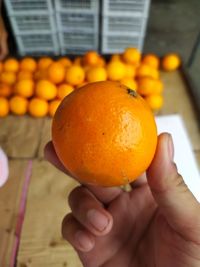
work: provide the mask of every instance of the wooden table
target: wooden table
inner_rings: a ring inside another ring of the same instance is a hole
[[[8,118],[0,120],[0,144],[5,150],[9,157],[10,171],[9,181],[0,191],[0,259],[1,267],[6,267],[10,266],[10,259],[15,247],[17,241],[16,236],[20,231],[19,222],[19,209],[24,183],[30,174],[30,167],[32,170],[27,199],[25,216],[21,234],[18,252],[16,259],[16,267],[42,267],[51,266],[58,267],[63,266],[74,267],[78,267],[82,266],[74,250],[61,237],[60,229],[62,219],[69,210],[67,202],[67,197],[71,189],[75,187],[77,183],[56,169],[43,159],[43,149],[45,144],[50,138],[51,118],[39,119],[34,119],[27,116],[20,118],[9,116]],[[163,109],[159,113],[159,115],[172,114],[179,113],[182,117],[190,138],[195,156],[200,168],[200,134],[198,129],[197,118],[194,111],[187,88],[179,72],[168,73],[162,73],[162,78],[165,84],[164,97],[165,101]]]

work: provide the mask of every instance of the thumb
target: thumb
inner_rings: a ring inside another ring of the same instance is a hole
[[[158,136],[158,143],[156,153],[151,165],[147,172],[147,180],[153,195],[158,205],[159,209],[166,219],[169,225],[175,230],[183,234],[189,238],[195,238],[195,232],[197,229],[200,230],[200,205],[192,194],[189,190],[180,174],[177,171],[177,167],[173,161],[174,149],[173,142],[170,134],[165,133]]]

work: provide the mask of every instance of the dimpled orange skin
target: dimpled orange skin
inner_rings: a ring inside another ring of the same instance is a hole
[[[73,176],[77,178],[80,182],[90,184],[108,187],[109,186],[117,186],[126,184],[134,180],[146,170],[152,161],[155,152],[157,141],[157,131],[155,121],[153,115],[145,101],[135,92],[130,90],[119,82],[103,81],[88,84],[76,90],[64,99],[57,110],[53,120],[52,129],[52,139],[57,154],[60,160]]]

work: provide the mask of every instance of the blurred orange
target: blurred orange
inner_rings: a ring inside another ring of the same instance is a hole
[[[1,82],[9,85],[13,85],[16,81],[16,74],[13,72],[4,71],[0,73],[0,80]]]
[[[63,81],[65,77],[65,69],[62,64],[58,62],[55,62],[51,64],[48,68],[47,72],[47,76],[50,81],[55,84],[59,84],[59,83],[63,82]]]
[[[49,110],[48,111],[50,116],[53,117],[57,109],[61,102],[61,100],[55,99],[57,100],[52,100],[49,104]]]
[[[41,70],[36,70],[38,71],[34,72],[34,79],[37,81],[42,79],[46,79],[47,77],[47,69],[39,69]]]
[[[6,84],[0,84],[0,96],[3,97],[9,97],[12,93],[12,87]]]
[[[34,92],[34,88],[35,84],[34,84],[33,80],[29,79],[26,79],[18,81],[15,85],[15,93],[26,98],[28,98],[32,96],[33,96]]]
[[[53,64],[53,60],[49,57],[41,57],[38,61],[38,69],[41,70],[47,69],[50,65],[52,62]]]
[[[63,57],[61,58],[56,62],[58,62],[62,64],[64,68],[66,68],[72,65],[72,61],[67,57]]]
[[[33,77],[33,73],[29,71],[25,70],[22,70],[18,72],[17,75],[17,80],[30,79],[34,78]]]
[[[3,69],[3,64],[0,60],[0,73]]]
[[[98,67],[105,67],[106,65],[106,61],[103,57],[99,57],[97,64]]]
[[[37,68],[37,64],[35,60],[33,58],[29,57],[26,57],[22,59],[20,63],[20,69],[22,70],[26,70],[32,72],[34,72]]]
[[[8,100],[4,97],[0,97],[0,117],[6,117],[9,113],[9,104]]]
[[[47,115],[49,107],[48,106],[48,102],[46,100],[35,97],[36,98],[32,98],[29,103],[28,108],[29,114],[33,116],[34,117],[43,117]]]
[[[55,98],[57,94],[57,88],[54,84],[47,80],[41,80],[36,83],[35,92],[36,96],[45,100],[51,100]]]
[[[83,83],[83,82],[85,78],[85,73],[82,67],[77,65],[73,65],[67,69],[66,72],[66,82],[70,84],[75,86],[80,84]]]
[[[154,54],[147,54],[143,57],[142,62],[142,63],[146,64],[152,67],[153,68],[154,68],[158,69],[159,67],[160,61],[158,57]]]
[[[161,109],[163,105],[163,96],[159,94],[151,94],[153,95],[146,96],[145,99],[148,104],[152,110],[156,111],[157,110]]]
[[[126,77],[124,78],[120,81],[120,82],[126,86],[130,89],[137,91],[137,83],[134,79]]]
[[[19,64],[18,60],[17,60],[13,58],[8,58],[10,59],[5,60],[4,65],[3,67],[5,71],[13,72],[17,72],[19,69]]]
[[[136,70],[136,76],[140,78],[140,77],[151,76],[151,73],[152,69],[149,65],[145,64],[141,64]]]
[[[112,81],[119,81],[125,77],[126,69],[125,64],[123,62],[119,61],[110,61],[107,66],[107,71],[108,79]]]
[[[132,78],[134,78],[136,73],[136,69],[134,65],[129,64],[125,64],[126,72],[125,73],[125,77]]]
[[[163,59],[162,60],[162,68],[166,71],[173,71],[177,69],[180,65],[181,64],[181,60],[179,56],[177,54],[173,53],[165,55]]]
[[[138,64],[139,63],[141,59],[141,55],[140,51],[137,48],[129,47],[127,48],[126,48],[122,55],[123,59],[126,63],[134,64]]]
[[[86,65],[89,65],[94,66],[98,64],[99,58],[99,54],[95,51],[89,51],[84,55],[83,59],[83,63]]]
[[[73,62],[74,65],[78,65],[81,66],[82,64],[82,57],[75,57],[74,61]]]
[[[120,61],[121,60],[121,56],[118,54],[113,54],[110,59],[110,61]]]
[[[104,67],[91,67],[87,72],[86,74],[86,78],[88,82],[90,82],[105,81],[107,78],[107,73]]]
[[[74,90],[73,86],[72,86],[68,84],[62,84],[58,86],[57,92],[57,96],[60,100],[65,99],[63,98],[69,94],[74,91]]]
[[[9,103],[11,112],[16,115],[22,115],[26,114],[28,106],[28,100],[25,98],[21,96],[16,96],[18,95],[14,96],[10,99]]]

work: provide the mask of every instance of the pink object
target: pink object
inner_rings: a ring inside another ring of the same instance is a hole
[[[0,187],[2,187],[6,182],[8,178],[9,172],[8,164],[8,160],[6,155],[0,147]]]

